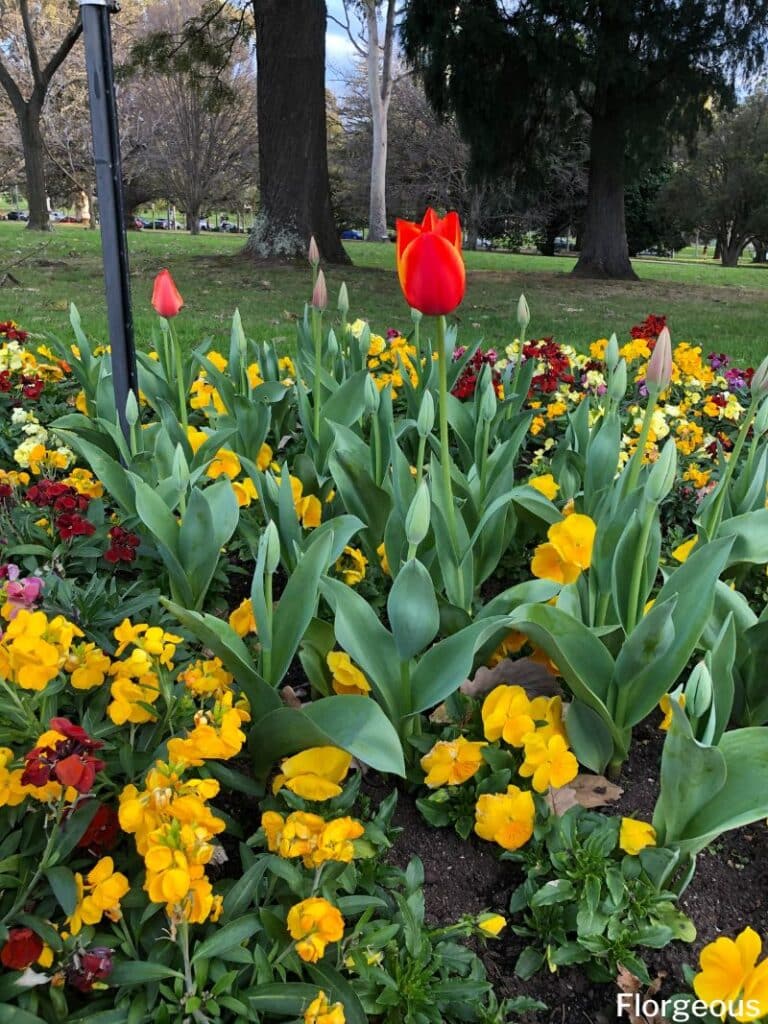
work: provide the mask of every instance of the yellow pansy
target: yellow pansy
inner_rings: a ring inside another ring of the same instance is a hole
[[[427,754],[422,757],[420,763],[426,775],[424,782],[430,788],[436,788],[446,785],[460,785],[476,774],[483,763],[482,749],[488,744],[481,742],[469,742],[463,735],[451,741],[438,741]]]
[[[619,843],[620,848],[626,853],[635,856],[646,846],[656,846],[656,832],[651,824],[640,820],[624,817],[621,821]]]
[[[340,783],[348,773],[351,763],[351,755],[337,747],[329,746],[322,746],[308,749],[282,761],[280,772],[273,781],[273,792],[276,793],[284,786],[305,799],[317,801],[323,801],[339,795],[342,791]]]
[[[366,695],[370,693],[371,687],[367,679],[360,669],[353,664],[349,655],[342,651],[332,651],[326,657],[328,667],[332,674],[332,687],[337,694],[360,695]]]
[[[535,817],[535,807],[532,794],[528,791],[521,791],[517,786],[509,785],[505,794],[482,794],[478,799],[475,812],[476,820],[474,831],[482,839],[496,843],[506,850],[517,850],[532,837]]]

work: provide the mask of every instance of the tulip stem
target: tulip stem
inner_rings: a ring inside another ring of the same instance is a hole
[[[416,489],[418,490],[423,477],[423,471],[426,443],[426,436],[420,436],[419,438],[417,454],[416,475]]]
[[[267,573],[265,579],[265,604],[269,626],[270,642],[270,647],[265,647],[262,649],[263,657],[263,677],[271,686],[272,658],[272,649],[271,645],[272,641],[273,605],[273,579],[271,573]]]
[[[381,485],[382,471],[382,466],[381,433],[379,419],[377,410],[372,412],[372,425],[374,456],[374,480],[377,485]]]
[[[458,542],[455,511],[452,488],[447,409],[448,388],[447,383],[446,319],[441,315],[436,318],[439,380],[439,425],[444,498],[446,502],[446,515],[449,533],[455,558],[458,560]]]
[[[654,519],[655,506],[652,502],[648,502],[635,555],[630,582],[628,598],[626,635],[630,636],[641,616],[639,605],[639,595],[642,572],[646,559],[646,551]]]
[[[735,443],[728,460],[725,472],[718,485],[718,491],[714,498],[712,515],[708,524],[708,539],[713,540],[716,536],[722,519],[725,497],[732,477],[750,428],[757,412],[759,396],[752,398]]]
[[[652,384],[648,389],[648,400],[636,449],[629,466],[626,489],[627,494],[631,493],[637,485],[638,480],[644,457],[646,445],[650,431],[653,415],[655,411],[659,395],[659,388]]]
[[[321,412],[321,383],[320,379],[322,366],[322,339],[321,316],[320,311],[313,307],[311,311],[312,332],[314,343],[314,355],[315,359],[314,372],[314,378],[313,411],[314,415],[313,430],[315,441],[319,445],[320,422]]]
[[[177,378],[177,387],[180,419],[185,432],[188,427],[188,415],[187,411],[185,379],[181,349],[178,339],[173,330],[171,323],[169,321],[168,326],[169,334],[171,339],[175,363],[175,370]]]

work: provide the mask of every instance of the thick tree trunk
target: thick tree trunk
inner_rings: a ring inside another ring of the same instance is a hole
[[[572,272],[575,276],[593,278],[637,279],[629,260],[624,211],[625,164],[625,133],[620,113],[594,113],[592,119],[588,197],[584,226],[583,243],[578,261]]]
[[[26,227],[31,230],[50,231],[50,221],[47,201],[45,177],[45,155],[40,123],[40,110],[28,102],[18,120],[24,156],[27,198],[29,209],[29,219]]]
[[[282,236],[281,254],[287,254],[286,236],[294,235],[293,252],[295,256],[305,255],[310,238],[314,235],[323,259],[332,263],[349,263],[335,226],[331,206],[326,133],[325,66],[326,0],[253,0],[257,39],[257,79],[261,213],[264,226],[260,236],[260,251],[278,236]]]
[[[732,234],[729,238],[722,243],[721,250],[721,264],[725,267],[734,267],[738,266],[739,259],[746,243],[741,235]]]
[[[723,246],[721,237],[719,235],[716,240],[712,258],[714,260],[720,260]]]
[[[201,206],[197,206],[192,209],[187,211],[187,226],[191,235],[200,235]]]
[[[388,133],[387,116],[379,103],[377,112],[372,117],[372,149],[368,241],[388,242],[386,208],[386,174]]]
[[[754,255],[753,262],[761,264],[768,262],[768,245],[765,241],[758,239],[753,239],[752,241],[754,248]]]

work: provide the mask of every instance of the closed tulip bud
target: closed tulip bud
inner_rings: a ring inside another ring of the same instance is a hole
[[[765,399],[759,407],[754,421],[753,428],[755,435],[759,437],[763,435],[768,429],[768,399]]]
[[[266,473],[264,479],[265,488],[269,500],[277,504],[279,500],[279,490],[277,482],[271,473]]]
[[[339,354],[339,347],[335,332],[331,329],[328,334],[326,345],[328,354],[333,358]]]
[[[315,268],[319,265],[320,257],[319,249],[314,236],[311,236],[308,249],[308,259],[311,266]]]
[[[768,394],[768,356],[766,356],[761,363],[753,375],[751,383],[751,394],[756,397]]]
[[[366,411],[371,414],[375,414],[378,410],[380,403],[380,393],[371,375],[367,374],[364,386],[364,399]]]
[[[323,310],[327,307],[328,299],[327,287],[323,271],[319,269],[312,295],[311,306],[318,310]]]
[[[275,573],[279,564],[281,552],[279,534],[276,526],[273,520],[270,520],[266,527],[262,538],[262,542],[265,546],[265,569],[267,573],[271,575]]]
[[[140,417],[139,406],[134,392],[130,390],[126,403],[125,415],[127,423],[132,427],[136,425]]]
[[[530,311],[526,300],[524,294],[521,294],[518,301],[517,308],[517,321],[521,331],[521,341],[524,341],[523,336],[530,322]]]
[[[627,369],[625,360],[621,359],[612,372],[610,376],[607,391],[609,398],[617,402],[621,401],[626,392],[627,386]]]
[[[371,346],[371,335],[369,326],[366,323],[361,332],[358,341],[359,350],[363,360],[367,359]]]
[[[712,702],[713,692],[712,678],[708,668],[704,662],[699,662],[691,672],[685,689],[686,699],[686,709],[693,718],[701,718],[708,710]]]
[[[342,317],[346,319],[349,309],[349,301],[348,290],[345,282],[342,282],[339,291],[337,306],[339,312],[341,313]]]
[[[423,541],[429,531],[431,510],[431,500],[426,480],[422,480],[413,498],[406,516],[405,527],[406,537],[410,545],[418,545]]]
[[[170,273],[167,269],[162,269],[155,278],[151,303],[157,314],[167,319],[174,318],[185,304],[176,286]]]
[[[485,373],[485,380],[480,403],[480,417],[484,422],[488,422],[492,421],[496,413],[497,407],[497,400],[493,385],[489,374]]]
[[[609,371],[613,371],[617,365],[620,357],[619,352],[619,348],[616,334],[612,333],[605,350],[604,360]]]
[[[420,437],[425,438],[429,436],[433,430],[435,419],[435,405],[431,392],[427,390],[424,392],[417,420],[417,429]]]
[[[674,440],[669,440],[664,446],[658,459],[651,470],[646,485],[646,497],[655,504],[660,503],[671,491],[675,480],[677,469],[677,449]]]
[[[656,387],[658,391],[664,391],[670,384],[672,373],[672,351],[671,336],[668,328],[664,327],[660,333],[649,361],[646,376],[646,385]]]

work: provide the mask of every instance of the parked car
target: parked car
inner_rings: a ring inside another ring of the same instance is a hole
[[[7,219],[10,221],[27,221],[29,217],[28,213],[23,211],[12,211],[14,210],[8,212]]]
[[[347,229],[341,232],[341,240],[363,240],[363,236],[361,232],[355,229]]]
[[[67,215],[65,211],[52,210],[49,214],[49,218],[51,222],[55,223],[59,223],[64,221]]]

